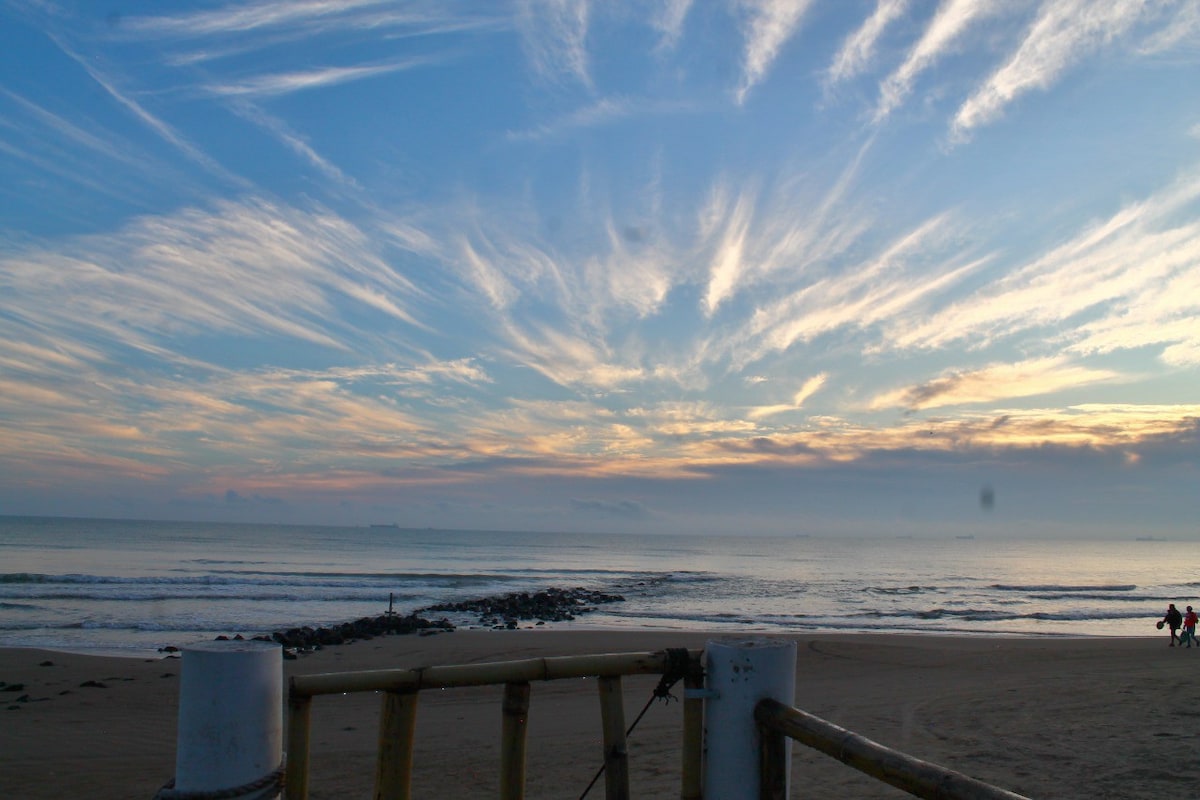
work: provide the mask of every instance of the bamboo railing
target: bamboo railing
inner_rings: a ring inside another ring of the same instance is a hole
[[[786,739],[791,739],[823,752],[872,777],[896,787],[912,795],[930,800],[1029,800],[1022,796],[892,749],[800,710],[771,699],[764,699],[757,704],[754,715],[762,738],[760,800],[786,800],[787,752]]]
[[[308,800],[311,705],[315,696],[361,692],[383,692],[373,799],[378,800],[406,800],[410,799],[417,700],[420,690],[503,684],[500,783],[501,800],[523,800],[525,787],[525,746],[531,682],[596,676],[599,680],[607,800],[629,800],[629,776],[621,676],[665,674],[671,667],[668,651],[651,652],[539,658],[515,661],[405,669],[322,674],[292,677],[289,684],[286,781],[287,800]],[[701,796],[702,700],[684,697],[681,800],[698,800]],[[685,676],[686,689],[700,688],[699,649],[687,652],[693,668]]]

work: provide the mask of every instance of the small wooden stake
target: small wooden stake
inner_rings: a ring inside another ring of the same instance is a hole
[[[505,684],[502,708],[502,728],[500,794],[501,800],[523,800],[525,793],[526,738],[530,697],[530,686],[528,682],[511,682]]]
[[[410,799],[414,739],[418,693],[414,691],[389,691],[384,693],[380,722],[374,800],[406,800]]]
[[[620,676],[599,677],[599,686],[604,746],[605,770],[606,800],[629,800],[629,775],[623,700]]]

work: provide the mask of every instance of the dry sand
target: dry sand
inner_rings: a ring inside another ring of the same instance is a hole
[[[1200,649],[1167,648],[1166,638],[1035,639],[857,634],[853,635],[798,635],[797,706],[884,744],[1035,798],[1185,798],[1199,795],[1194,761],[1200,740],[1200,710],[1193,701]],[[14,800],[73,797],[107,800],[148,799],[173,773],[180,660],[115,658],[19,649],[0,651],[0,797]],[[645,652],[671,647],[700,647],[715,634],[539,630],[465,631],[428,637],[388,637],[331,648],[284,664],[288,674],[466,663],[582,653]],[[421,693],[414,795],[425,799],[496,796],[501,689],[489,687]],[[578,798],[601,762],[600,718],[594,679],[534,683],[529,725],[528,798]],[[380,701],[376,695],[318,696],[313,707],[311,798],[370,798]],[[634,797],[679,797],[681,705],[655,703],[629,739]],[[804,747],[795,747],[792,796],[809,798],[896,798],[908,796]],[[654,678],[625,678],[626,720],[631,722],[651,695]],[[603,798],[602,780],[588,797]]]

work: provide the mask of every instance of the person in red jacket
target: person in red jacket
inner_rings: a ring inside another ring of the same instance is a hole
[[[1181,645],[1186,641],[1188,649],[1192,646],[1192,642],[1195,640],[1195,630],[1200,618],[1189,604],[1183,619],[1183,628],[1184,632],[1180,639]]]

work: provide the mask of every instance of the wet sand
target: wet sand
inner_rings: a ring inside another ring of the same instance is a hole
[[[805,634],[792,637],[798,642],[797,706],[884,744],[1035,798],[1182,798],[1196,795],[1193,759],[1200,740],[1200,711],[1193,686],[1200,669],[1200,649],[1168,648],[1164,638],[1035,639],[934,636]],[[180,660],[105,657],[21,649],[0,650],[0,797],[23,799],[87,797],[97,800],[148,798],[173,775]],[[284,663],[286,675],[467,663],[586,653],[655,651],[668,647],[699,647],[724,635],[539,629],[386,637],[331,648]],[[499,772],[500,686],[421,693],[413,794],[430,798],[495,796]],[[596,680],[534,682],[529,719],[528,798],[578,798],[603,760]],[[371,694],[317,697],[313,705],[311,798],[370,797],[373,776],[380,698]],[[633,796],[665,799],[679,796],[681,704],[655,702],[629,739]],[[901,798],[909,795],[875,782],[819,753],[797,746],[793,760],[793,796],[812,798]],[[624,678],[626,719],[631,723],[649,699],[655,678]],[[588,797],[604,797],[602,781]]]

